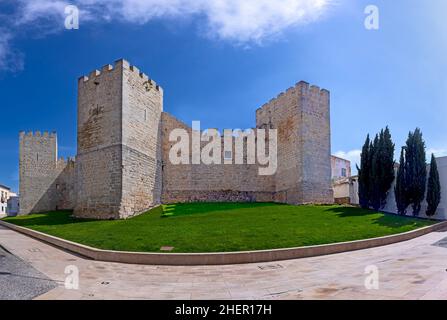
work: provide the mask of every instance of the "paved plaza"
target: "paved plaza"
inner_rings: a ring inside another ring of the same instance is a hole
[[[240,265],[184,267],[132,265],[92,261],[61,250],[0,226],[0,244],[12,254],[44,276],[52,280],[57,287],[42,294],[36,299],[266,299],[447,299],[447,230],[430,234],[407,242],[366,250],[319,257],[277,262]],[[64,272],[67,266],[76,266],[79,271],[79,290],[69,290],[65,288],[64,283],[67,276]],[[379,271],[379,290],[369,290],[365,288],[365,269],[369,266],[376,266]]]
[[[21,299],[26,300],[34,298],[55,288],[57,284],[39,272],[27,263],[16,257],[0,246],[0,300],[14,300]]]

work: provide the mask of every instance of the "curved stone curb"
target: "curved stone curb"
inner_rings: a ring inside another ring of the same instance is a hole
[[[0,221],[0,225],[55,246],[98,261],[124,263],[132,264],[186,266],[187,265],[223,265],[267,262],[287,260],[319,256],[346,252],[366,249],[383,246],[410,240],[447,227],[447,221],[405,233],[378,238],[333,244],[304,247],[284,249],[221,253],[164,254],[158,253],[143,253],[101,250],[76,243],[2,221]]]

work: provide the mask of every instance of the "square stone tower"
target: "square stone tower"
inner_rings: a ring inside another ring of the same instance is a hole
[[[47,210],[49,199],[45,195],[50,188],[57,176],[56,170],[58,157],[57,148],[57,137],[55,133],[49,134],[46,131],[43,135],[39,132],[25,134],[25,132],[21,132],[19,138],[19,167],[20,193],[21,197],[19,214],[27,214],[31,212],[37,212]]]
[[[51,133],[46,132],[42,133],[38,131],[34,133],[30,132],[26,134],[22,131],[19,136],[19,169],[20,209],[19,214],[23,215],[31,213],[45,212],[66,209],[72,209],[74,201],[74,160],[69,158],[67,162],[62,158],[58,158],[57,134],[55,132]]]
[[[331,178],[331,153],[330,114],[330,92],[302,81],[257,110],[257,128],[272,128],[278,130],[278,167],[275,178],[276,190],[275,201],[283,203],[296,204],[318,203],[327,204],[334,202]]]
[[[125,60],[118,60],[114,66],[108,65],[104,66],[101,71],[95,70],[87,77],[81,77],[78,82],[78,146],[76,168],[76,185],[77,195],[74,213],[76,217],[81,217],[104,219],[124,219],[143,212],[160,203],[161,191],[161,159],[160,126],[163,107],[163,89]]]

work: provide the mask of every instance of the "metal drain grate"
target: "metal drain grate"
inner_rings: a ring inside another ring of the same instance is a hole
[[[285,268],[281,265],[279,264],[276,264],[272,265],[262,265],[257,267],[261,270],[276,270]]]
[[[433,245],[433,246],[437,246],[439,247],[446,248],[447,250],[447,238],[445,238],[441,240],[434,244]]]

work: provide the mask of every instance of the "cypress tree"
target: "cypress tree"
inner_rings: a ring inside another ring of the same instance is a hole
[[[381,169],[382,167],[381,173],[382,175],[380,181],[380,208],[383,209],[386,205],[386,200],[388,196],[389,191],[391,190],[392,184],[395,178],[395,162],[394,160],[395,144],[393,143],[390,131],[388,127],[381,133],[382,144],[381,142]]]
[[[368,134],[364,145],[362,149],[361,158],[361,165],[360,169],[357,165],[359,180],[359,202],[360,206],[364,209],[368,209],[369,207],[370,189],[369,191],[370,183],[370,147],[371,143],[369,134]]]
[[[396,204],[399,215],[406,215],[407,210],[409,203],[408,198],[406,176],[406,168],[405,151],[405,147],[403,147],[401,153],[400,160],[400,164],[397,173],[395,189],[394,188]]]
[[[390,131],[388,127],[384,130],[382,129],[380,133],[376,135],[374,140],[371,141],[369,134],[362,149],[361,160],[361,168],[357,168],[359,172],[359,198],[360,206],[366,209],[371,207],[378,211],[386,205],[387,196],[395,177],[394,168],[394,150],[395,146],[392,141]]]
[[[382,168],[380,158],[381,160],[382,142],[382,138],[381,140],[378,134],[375,138],[370,148],[370,169],[371,167],[370,176],[370,187],[369,185],[370,193],[370,206],[375,210],[380,210],[380,185],[381,181],[380,181],[382,174]]]
[[[438,169],[437,168],[437,164],[435,156],[432,154],[429,177],[428,180],[427,195],[427,199],[428,207],[426,212],[427,216],[431,217],[435,215],[438,207],[441,200],[441,188]]]
[[[414,216],[418,216],[421,209],[421,204],[425,196],[427,175],[426,162],[425,143],[423,140],[422,134],[419,128],[417,128],[414,133],[410,132],[406,148],[406,169],[407,192],[410,204],[412,204]]]

